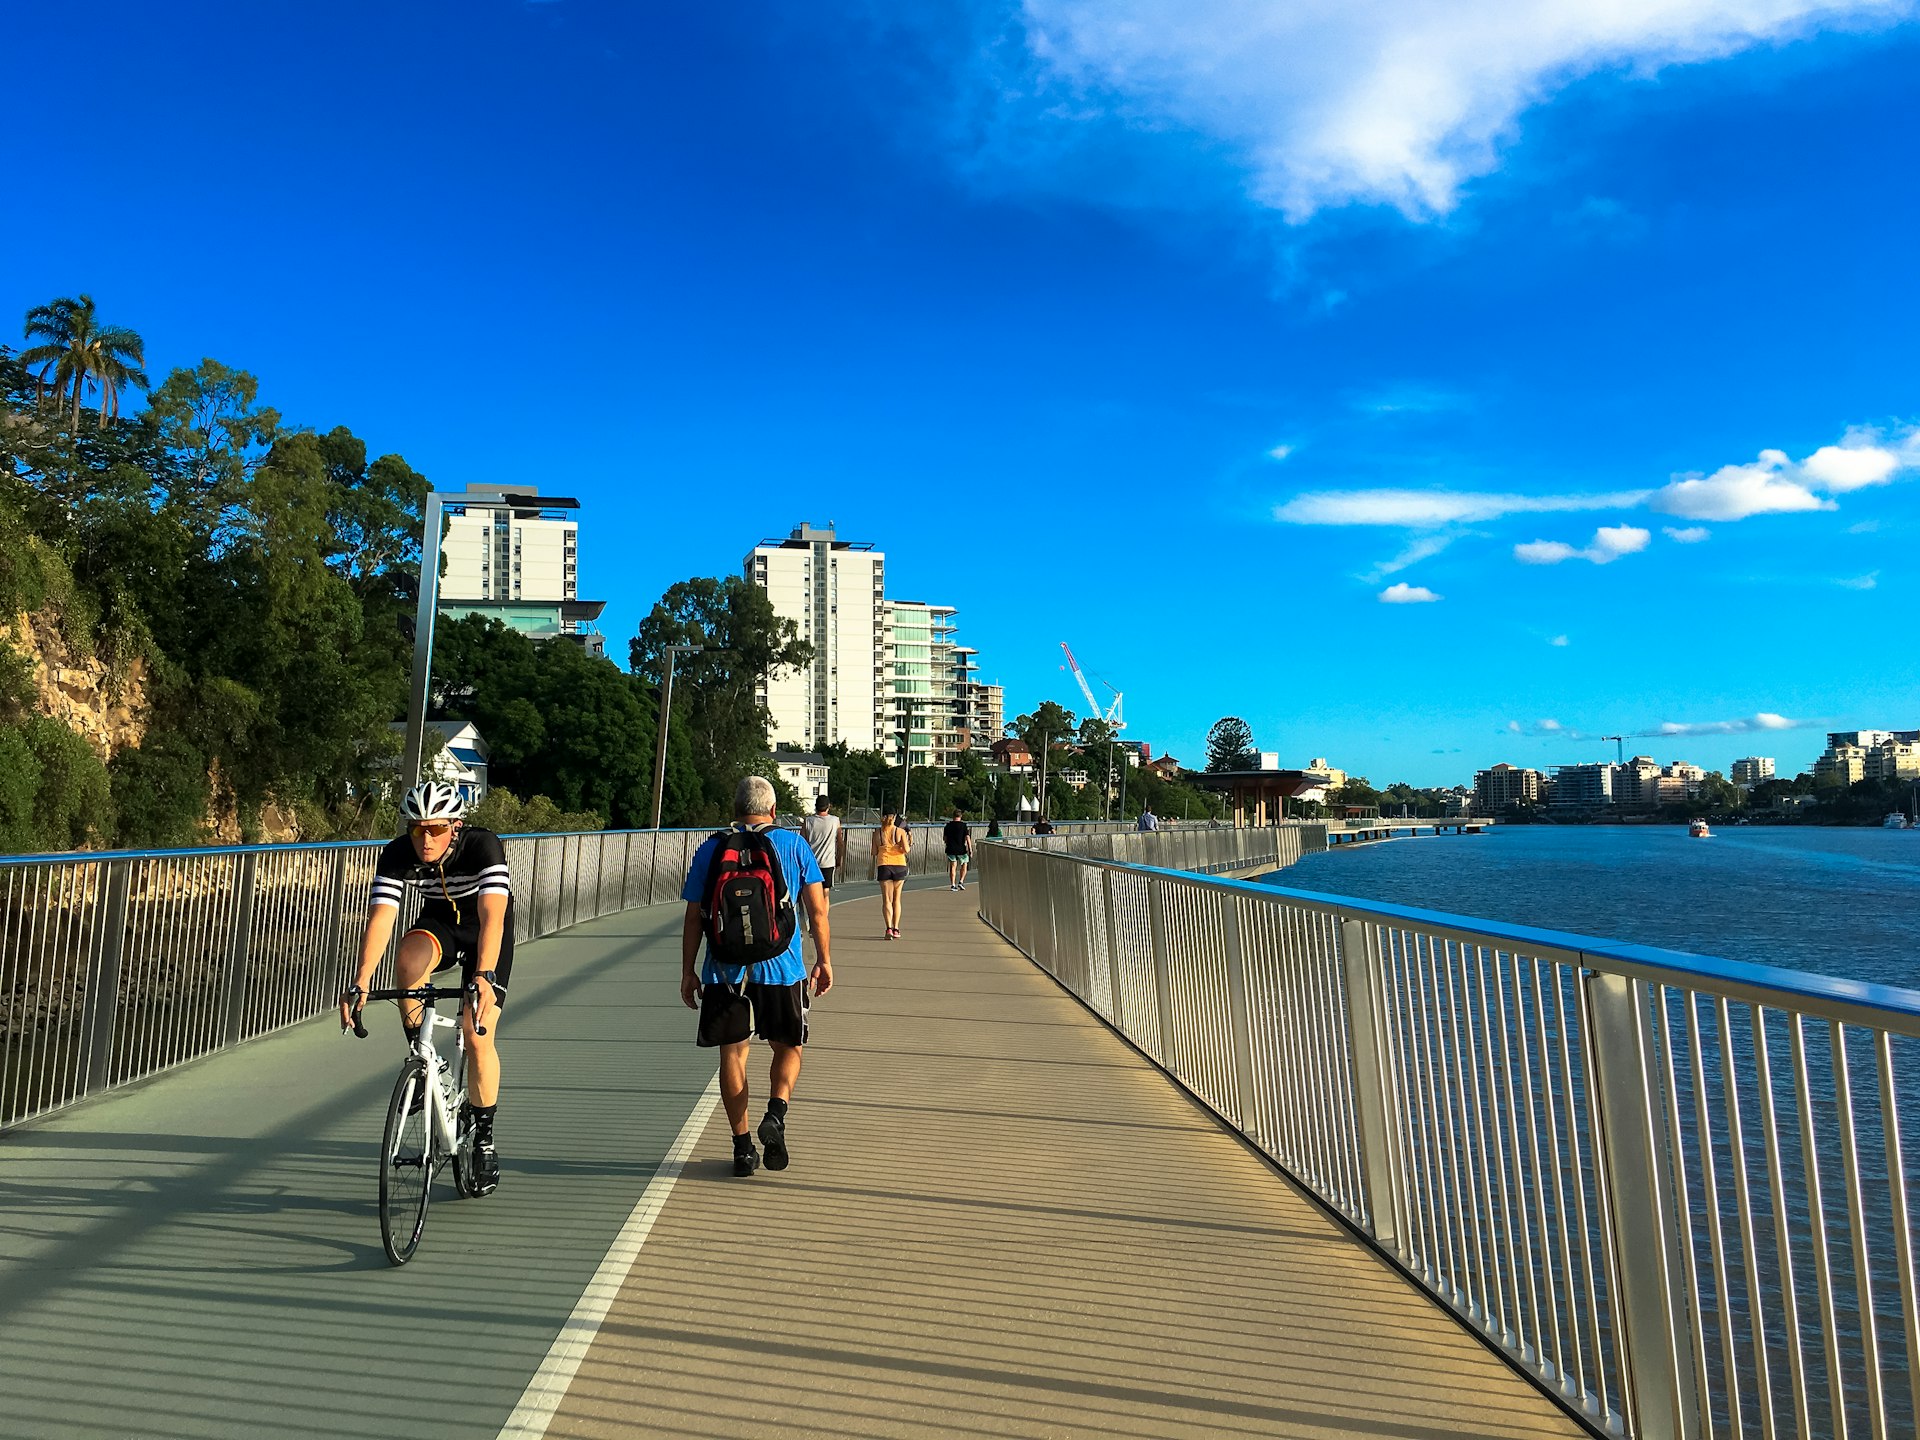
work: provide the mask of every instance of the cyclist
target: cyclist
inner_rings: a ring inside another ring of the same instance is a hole
[[[418,916],[400,940],[395,963],[395,989],[424,985],[428,976],[458,963],[463,983],[476,986],[477,1002],[464,1008],[463,1021],[468,1068],[468,1106],[473,1123],[475,1180],[480,1193],[488,1193],[498,1184],[499,1166],[493,1131],[499,1086],[498,1011],[504,1001],[512,965],[514,937],[511,883],[503,843],[495,832],[464,824],[465,804],[454,786],[428,780],[408,789],[400,807],[408,831],[385,846],[378,859],[355,981],[339,998],[343,1027],[364,1004],[366,991],[390,940],[405,890],[411,886],[423,899]],[[419,1001],[402,1002],[402,1020],[410,1042],[419,1034],[422,1007]]]

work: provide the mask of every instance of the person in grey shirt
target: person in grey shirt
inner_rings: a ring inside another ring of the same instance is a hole
[[[836,873],[844,856],[846,838],[840,819],[831,814],[829,798],[825,795],[816,797],[814,814],[803,822],[801,829],[816,858],[824,878],[823,888],[829,901]]]
[[[1149,807],[1142,810],[1137,821],[1137,831],[1143,833],[1156,831],[1159,827],[1158,819]]]

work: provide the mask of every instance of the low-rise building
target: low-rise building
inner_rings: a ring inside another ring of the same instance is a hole
[[[1860,746],[1849,744],[1830,744],[1827,750],[1815,761],[1812,773],[1816,784],[1826,786],[1847,786],[1858,782],[1864,778],[1867,751]]]
[[[1865,751],[1863,778],[1870,780],[1904,780],[1920,779],[1920,743],[1891,739]]]
[[[1612,792],[1614,804],[1626,809],[1650,809],[1661,803],[1660,782],[1662,771],[1660,765],[1649,756],[1638,755],[1613,767]]]
[[[1775,758],[1753,756],[1736,759],[1731,766],[1731,780],[1737,786],[1749,789],[1775,776]]]
[[[775,750],[771,756],[777,776],[791,786],[809,813],[814,799],[828,792],[829,768],[824,756],[817,753]]]
[[[440,781],[454,786],[470,809],[483,801],[490,788],[488,746],[473,723],[459,720],[425,721],[423,753],[420,779]],[[388,728],[404,736],[407,722],[395,721]]]

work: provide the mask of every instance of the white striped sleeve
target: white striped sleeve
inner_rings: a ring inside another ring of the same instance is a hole
[[[508,867],[504,862],[486,867],[478,873],[478,893],[482,895],[497,894],[512,897],[510,873]]]
[[[398,879],[384,876],[376,876],[372,884],[371,899],[371,908],[378,908],[384,906],[396,908],[400,906],[404,890],[404,882]]]

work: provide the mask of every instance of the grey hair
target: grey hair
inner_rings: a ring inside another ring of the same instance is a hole
[[[769,815],[774,812],[776,801],[775,791],[770,781],[760,775],[747,775],[740,780],[735,791],[733,810],[736,817],[743,817],[751,815]]]

